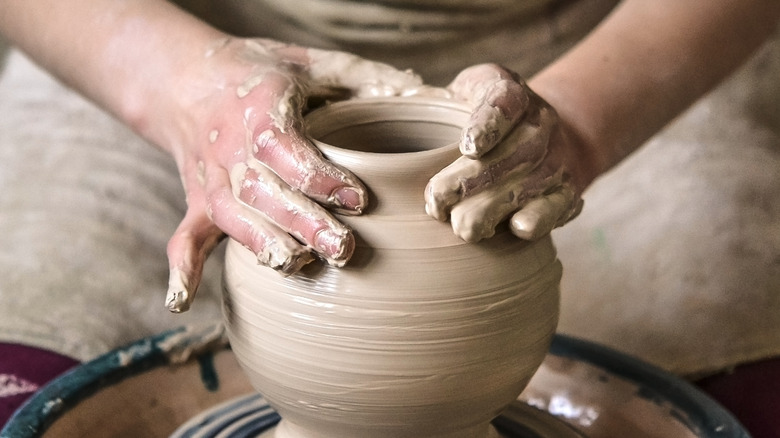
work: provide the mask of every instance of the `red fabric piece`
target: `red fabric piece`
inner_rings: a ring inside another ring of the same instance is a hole
[[[780,358],[777,358],[738,366],[733,371],[706,378],[696,382],[699,388],[712,397],[733,414],[754,438],[780,438]]]
[[[0,429],[4,426],[15,410],[31,396],[36,390],[64,372],[78,364],[79,362],[71,358],[49,351],[17,344],[0,343]]]

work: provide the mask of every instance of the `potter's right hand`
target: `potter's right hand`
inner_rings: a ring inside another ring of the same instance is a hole
[[[576,216],[582,205],[580,195],[585,188],[574,183],[580,179],[573,177],[578,165],[571,138],[563,128],[554,109],[535,93],[514,73],[494,64],[483,64],[468,68],[460,73],[448,87],[454,98],[465,101],[473,108],[471,117],[461,136],[460,148],[462,156],[431,179],[425,191],[426,210],[430,216],[442,221],[449,219],[456,235],[469,242],[475,242],[493,235],[498,224],[510,217],[509,228],[518,237],[528,240],[536,240]]]
[[[415,75],[344,53],[302,48],[267,40],[223,39],[208,49],[202,66],[197,66],[195,83],[181,88],[191,96],[177,111],[190,119],[170,124],[181,128],[171,151],[177,162],[187,197],[188,211],[168,245],[170,276],[166,305],[173,312],[187,311],[199,282],[205,258],[224,233],[243,244],[257,255],[258,262],[286,274],[294,272],[313,259],[312,250],[332,265],[342,266],[350,257],[354,248],[354,238],[350,230],[334,218],[326,209],[331,208],[358,215],[366,204],[366,190],[355,176],[327,161],[302,133],[302,112],[308,98],[317,95],[351,97],[401,95],[419,87],[422,81]]]

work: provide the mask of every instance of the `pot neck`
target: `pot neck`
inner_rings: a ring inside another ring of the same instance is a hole
[[[460,156],[457,143],[461,128],[468,121],[469,109],[460,103],[442,99],[405,97],[407,98],[361,99],[336,103],[316,111],[307,116],[307,130],[314,143],[328,159],[354,173],[368,187],[370,198],[365,214],[386,216],[411,215],[424,215],[424,190],[430,178]]]

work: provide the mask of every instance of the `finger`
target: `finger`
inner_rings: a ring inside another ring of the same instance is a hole
[[[386,64],[368,60],[352,54],[344,52],[313,49],[308,49],[308,73],[314,84],[321,86],[350,89],[355,97],[381,97],[406,95],[412,93],[423,84],[422,78],[408,70],[403,71]]]
[[[367,204],[367,191],[360,181],[349,172],[327,161],[311,142],[301,135],[301,120],[302,90],[290,77],[276,73],[267,73],[262,80],[265,86],[254,89],[252,96],[262,102],[273,102],[271,112],[250,106],[245,112],[245,122],[253,133],[252,156],[272,169],[289,185],[301,191],[324,205],[335,208],[344,213],[360,214]],[[232,167],[233,157],[229,156],[224,164],[227,169]]]
[[[518,126],[495,148],[488,154],[477,160],[461,157],[431,178],[424,193],[426,212],[437,220],[445,221],[452,206],[464,199],[472,196],[498,183],[512,174],[516,177],[527,174],[543,160],[546,154],[548,142],[555,125],[555,115],[549,107],[544,107],[528,115],[528,120]]]
[[[206,191],[208,195],[208,202],[207,211],[214,224],[235,240],[241,243],[256,255],[259,264],[270,267],[286,275],[296,272],[302,267],[313,260],[310,250],[271,222],[263,215],[241,203],[234,196],[229,177],[223,169],[212,169],[209,173],[206,184]]]
[[[202,275],[203,266],[209,254],[223,236],[222,232],[209,220],[205,213],[204,206],[200,205],[189,207],[186,214],[168,243],[167,250],[170,273],[165,305],[171,312],[178,313],[183,312],[189,309],[197,291]]]
[[[296,130],[284,134],[274,127],[261,131],[256,137],[252,153],[257,160],[274,170],[277,175],[290,186],[294,187],[321,204],[337,209],[340,213],[360,214],[366,206],[368,198],[366,188],[354,175],[326,160],[316,148]]]
[[[509,223],[511,232],[519,238],[532,241],[548,234],[556,227],[562,225],[570,218],[575,211],[575,192],[570,186],[565,184],[556,191],[531,200],[524,205],[520,210],[513,215]]]
[[[470,119],[462,132],[460,146],[461,153],[465,156],[473,158],[481,157],[501,141],[524,116],[530,101],[528,89],[512,72],[494,64],[481,64],[463,70],[448,87],[455,97],[469,102],[474,108]]]
[[[342,94],[336,90],[348,90],[351,97],[378,97],[417,94],[417,90],[426,90],[424,94],[441,96],[443,90],[435,91],[433,87],[423,86],[421,78],[409,70],[400,70],[387,64],[368,60],[350,53],[301,47],[263,39],[255,39],[247,43],[248,59],[266,63],[270,52],[274,54],[274,59],[282,61],[280,65],[295,73],[308,72],[307,94],[317,96],[338,96]]]
[[[343,266],[353,253],[355,245],[354,237],[350,229],[343,225],[319,205],[297,190],[293,190],[269,168],[261,164],[250,166],[240,162],[231,171],[231,180],[235,197],[249,206],[261,211],[266,217],[282,229],[313,249],[327,260],[330,265]]]
[[[551,187],[555,187],[561,185],[561,172],[553,174],[547,174],[540,171],[528,175],[514,174],[500,183],[471,197],[467,198],[455,205],[452,209],[450,220],[454,233],[467,242],[475,242],[494,236],[496,226],[526,204],[529,200],[542,195]]]

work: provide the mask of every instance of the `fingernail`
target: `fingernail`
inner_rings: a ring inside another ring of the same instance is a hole
[[[346,186],[340,188],[333,192],[331,198],[336,205],[338,207],[343,210],[351,212],[361,213],[365,205],[365,195],[363,191],[351,186]]]
[[[351,256],[354,250],[355,242],[353,235],[348,230],[344,231],[338,231],[330,229],[323,229],[316,234],[314,244],[315,249],[327,259],[330,265],[343,266]]]
[[[165,305],[168,310],[174,313],[180,313],[189,310],[193,294],[190,293],[188,285],[189,281],[180,269],[174,268],[170,271],[168,288],[166,296]]]

